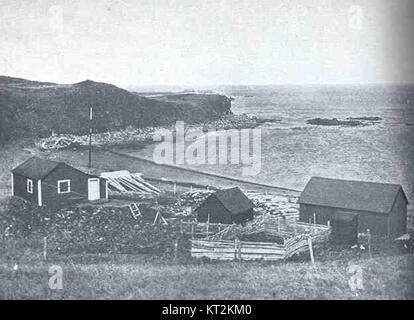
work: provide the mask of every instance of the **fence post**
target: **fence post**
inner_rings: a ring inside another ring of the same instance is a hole
[[[297,233],[297,229],[296,218],[294,221],[294,234],[296,237]]]
[[[308,243],[310,254],[311,261],[313,266],[315,265],[314,256],[313,254],[312,239],[311,237],[308,237]]]
[[[177,261],[178,245],[178,240],[175,240],[174,247],[174,261]]]
[[[177,186],[175,182],[173,188],[174,198],[176,195],[176,188]]]
[[[277,220],[277,228],[279,234],[280,232],[280,218],[278,215]]]
[[[238,238],[235,238],[234,241],[234,246],[235,260],[239,260],[240,262],[241,258],[241,246],[240,242]]]
[[[370,229],[367,229],[368,247],[369,253],[369,257],[372,258],[371,245],[371,236]]]
[[[43,257],[46,262],[47,258],[47,236],[45,237],[43,237]]]
[[[210,214],[208,214],[208,216],[206,228],[206,235],[208,238],[209,233],[209,229],[210,219]]]
[[[190,186],[190,193],[194,192],[193,191],[193,188],[191,184]]]
[[[191,225],[191,237],[193,240],[194,236],[194,222],[192,222]]]
[[[242,242],[238,240],[238,258],[240,262],[242,261],[241,252]]]

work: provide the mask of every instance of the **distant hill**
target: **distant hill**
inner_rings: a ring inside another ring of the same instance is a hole
[[[231,113],[231,98],[215,94],[173,94],[147,98],[109,84],[88,80],[74,84],[59,84],[44,82],[39,82],[16,78],[0,76],[0,140],[11,138],[33,136],[48,136],[53,132],[83,134],[88,132],[89,106],[93,106],[94,110],[93,128],[98,132],[114,129],[124,128],[130,125],[137,127],[169,125],[178,120],[182,120],[188,123],[198,123],[219,118],[226,113]]]

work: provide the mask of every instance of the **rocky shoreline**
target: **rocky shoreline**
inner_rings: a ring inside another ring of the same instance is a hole
[[[126,129],[109,131],[105,132],[93,133],[92,138],[92,143],[94,147],[114,146],[124,146],[131,145],[143,147],[154,142],[153,137],[163,130],[167,129],[173,132],[175,129],[174,124],[166,127],[154,127],[150,126],[142,128],[135,128],[129,125]],[[227,114],[217,120],[210,121],[205,123],[186,125],[186,129],[193,130],[202,130],[204,133],[211,129],[222,130],[254,128],[263,123],[263,119],[258,119],[257,117],[244,114],[239,115]],[[86,148],[89,144],[89,135],[61,134],[57,134],[38,140],[35,144],[38,149],[43,150],[49,150],[71,148]]]

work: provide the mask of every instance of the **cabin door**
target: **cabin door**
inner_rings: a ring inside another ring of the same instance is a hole
[[[99,178],[89,178],[88,181],[88,200],[96,200],[100,199],[100,187]]]

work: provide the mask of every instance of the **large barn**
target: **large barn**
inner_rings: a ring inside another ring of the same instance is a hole
[[[253,218],[253,211],[254,205],[251,201],[238,187],[228,189],[220,190],[210,195],[195,211],[197,215],[197,220],[200,222],[222,223],[224,224],[241,223],[245,222]]]
[[[36,157],[32,157],[12,170],[11,177],[12,195],[20,197],[42,206],[48,206],[59,207],[66,206],[78,201],[104,199],[108,197],[107,184],[105,179],[92,175],[83,172],[62,162],[57,162]]]
[[[331,179],[319,177],[312,177],[306,186],[298,201],[300,205],[300,221],[306,222],[313,221],[316,217],[316,223],[321,224],[327,224],[335,215],[348,214],[358,214],[358,232],[365,232],[368,228],[372,234],[387,236],[391,238],[395,238],[406,232],[407,224],[407,207],[408,201],[401,185],[358,181]]]

